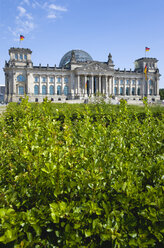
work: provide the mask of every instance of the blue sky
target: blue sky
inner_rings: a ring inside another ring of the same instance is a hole
[[[68,51],[74,49],[81,49],[89,53],[94,60],[103,61],[107,61],[109,52],[112,54],[115,68],[125,69],[134,69],[134,60],[145,56],[145,46],[150,47],[150,51],[147,53],[147,57],[154,57],[159,60],[158,65],[161,75],[160,84],[160,88],[164,88],[164,33],[163,29],[164,23],[164,0],[72,0],[0,0],[0,32],[1,36],[0,41],[0,83],[2,86],[5,82],[3,68],[6,60],[9,60],[8,51],[10,47],[19,47],[19,35],[21,34],[26,37],[21,43],[21,47],[32,49],[32,60],[34,65],[40,64],[54,66],[55,63],[58,67],[61,57]]]

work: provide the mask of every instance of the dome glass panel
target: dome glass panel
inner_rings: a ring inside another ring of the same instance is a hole
[[[59,67],[63,67],[70,62],[72,55],[72,51],[74,51],[76,60],[78,62],[82,62],[93,61],[92,57],[86,52],[82,50],[72,50],[68,52],[62,57],[62,58],[60,62]]]

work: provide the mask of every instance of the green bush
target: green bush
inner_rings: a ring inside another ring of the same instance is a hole
[[[142,118],[138,118],[139,112],[130,110],[123,100],[118,107],[102,104],[80,105],[54,105],[46,101],[41,104],[30,104],[25,98],[20,105],[10,104],[0,121],[0,129],[1,133],[0,140],[0,216],[1,220],[0,227],[0,247],[14,248],[65,247],[82,247],[98,248],[105,247],[119,248],[126,247],[164,247],[164,131],[163,117],[161,113],[160,118],[154,117],[146,102]]]

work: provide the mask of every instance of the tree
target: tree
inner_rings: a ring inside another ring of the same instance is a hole
[[[160,100],[164,100],[164,88],[160,89],[159,88]]]

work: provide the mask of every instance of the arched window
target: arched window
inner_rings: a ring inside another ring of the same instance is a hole
[[[129,87],[126,87],[126,95],[129,95]]]
[[[117,95],[117,87],[114,87],[114,94]]]
[[[68,77],[65,77],[64,80],[65,83],[68,83]]]
[[[24,95],[24,86],[19,86],[18,90],[19,88],[19,95]]]
[[[152,86],[153,85],[153,81],[151,80],[149,80],[149,85]]]
[[[61,86],[57,86],[57,95],[61,95]]]
[[[39,82],[39,77],[37,76],[35,76],[34,80],[35,82]]]
[[[50,85],[49,89],[50,95],[54,95],[54,86],[52,85]]]
[[[138,88],[137,93],[137,95],[140,95],[140,88]]]
[[[34,95],[38,95],[39,93],[39,87],[40,86],[36,85],[34,87]]]
[[[17,81],[20,82],[24,82],[25,81],[25,77],[22,75],[18,75],[17,77]]]
[[[123,95],[123,87],[120,87],[120,95]]]
[[[65,86],[64,89],[64,95],[67,96],[68,94],[68,86]]]
[[[42,87],[42,95],[46,95],[47,93],[47,87],[48,86],[44,85]]]

